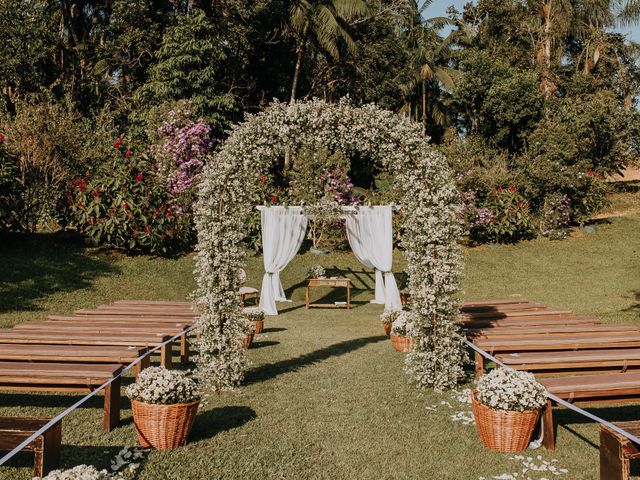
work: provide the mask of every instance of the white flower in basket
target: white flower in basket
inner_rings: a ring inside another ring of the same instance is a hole
[[[528,372],[518,371],[507,368],[497,368],[482,377],[477,384],[476,398],[481,403],[495,410],[522,412],[541,409],[546,404],[546,389],[536,381],[534,375]]]
[[[138,376],[136,382],[130,385],[126,389],[126,394],[130,399],[149,404],[158,404],[165,405],[191,403],[201,398],[201,393],[197,383],[184,372],[176,370],[169,370],[163,367],[150,367],[143,370]]]
[[[258,307],[247,307],[243,309],[244,316],[251,322],[263,321],[265,317],[264,312]]]
[[[401,311],[395,310],[384,310],[380,317],[381,322],[384,326],[385,325],[393,324],[394,320],[400,315]]]
[[[406,336],[411,337],[416,335],[417,331],[417,327],[415,322],[413,319],[412,312],[406,311],[399,311],[401,312],[396,312],[397,314],[396,318],[392,321],[392,325],[391,332],[392,333],[398,336]]]

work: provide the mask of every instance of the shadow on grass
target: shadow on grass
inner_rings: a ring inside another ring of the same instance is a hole
[[[251,408],[244,406],[224,406],[226,407],[215,408],[211,410],[199,411],[189,438],[190,441],[195,442],[213,437],[218,433],[240,427],[241,426],[256,418],[256,412]]]
[[[633,303],[628,307],[622,310],[622,311],[627,312],[631,312],[635,311],[640,312],[640,290],[636,290],[631,293],[632,296],[635,302],[636,303]]]
[[[287,330],[286,328],[278,327],[266,327],[268,328],[264,328],[263,332],[266,333],[272,333],[285,331]]]
[[[35,234],[33,235],[8,235],[0,237],[0,262],[3,266],[0,270],[0,313],[12,311],[36,311],[41,308],[37,305],[38,300],[58,292],[69,292],[89,288],[97,277],[119,273],[118,269],[112,264],[96,256],[86,254],[78,239],[62,234]]]
[[[389,338],[385,335],[366,337],[340,342],[310,353],[293,358],[269,364],[266,364],[249,371],[246,376],[245,384],[257,383],[271,379],[285,373],[294,372],[307,366],[315,364],[333,357],[344,355],[370,344],[384,341]]]
[[[255,339],[251,345],[251,349],[257,349],[280,344],[280,342],[276,341],[255,341]]]

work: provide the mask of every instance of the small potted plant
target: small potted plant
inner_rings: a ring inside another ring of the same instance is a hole
[[[506,368],[496,368],[484,376],[478,381],[476,390],[472,391],[472,408],[478,432],[482,442],[489,449],[502,452],[517,452],[526,449],[542,409],[546,402],[546,389],[536,381],[534,375],[528,372],[518,371]]]
[[[263,332],[264,326],[264,320],[265,316],[263,311],[258,307],[247,307],[243,309],[244,315],[249,321],[253,323],[254,327],[254,334],[259,334]]]
[[[126,395],[130,398],[131,402],[136,433],[141,444],[145,448],[154,448],[158,450],[172,449],[186,444],[187,438],[195,420],[201,395],[198,385],[187,373],[175,370],[168,370],[163,367],[149,367],[138,374],[136,382],[126,387]]]
[[[325,278],[326,272],[324,268],[320,265],[315,265],[310,267],[307,271],[307,277],[310,278]]]
[[[392,345],[397,352],[412,352],[412,337],[413,323],[410,317],[410,312],[406,311],[401,311],[392,322],[391,326],[390,337]]]
[[[390,335],[393,321],[396,319],[401,312],[396,310],[389,310],[385,309],[381,315],[380,319],[384,329],[385,334],[388,336]]]
[[[248,349],[249,348],[251,347],[255,334],[255,327],[253,323],[250,323],[247,332],[243,338],[242,342],[244,347]]]

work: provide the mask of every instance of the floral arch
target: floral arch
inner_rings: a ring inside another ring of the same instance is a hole
[[[409,120],[373,105],[357,107],[344,98],[338,104],[315,100],[290,105],[276,101],[259,114],[248,116],[245,122],[235,126],[225,143],[209,160],[203,174],[195,215],[198,234],[196,275],[197,279],[196,302],[203,314],[197,323],[200,335],[198,364],[199,376],[218,391],[235,387],[242,381],[247,362],[245,351],[242,346],[245,324],[236,294],[239,283],[237,272],[244,264],[243,242],[248,219],[257,202],[247,185],[256,184],[274,160],[288,151],[296,152],[303,148],[341,150],[348,156],[356,152],[369,158],[388,170],[400,187],[405,214],[403,244],[412,299],[410,316],[414,327],[414,352],[407,355],[406,370],[419,387],[430,387],[440,390],[454,387],[463,375],[464,350],[455,325],[458,308],[456,298],[462,266],[462,257],[457,241],[461,231],[457,213],[459,198],[444,157],[432,148],[418,126]]]

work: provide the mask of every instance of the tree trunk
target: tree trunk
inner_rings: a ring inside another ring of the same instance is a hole
[[[301,69],[301,65],[304,49],[304,42],[302,41],[296,49],[296,61],[291,90],[290,104],[295,103],[296,95],[297,91],[298,81]]]
[[[549,97],[556,89],[555,83],[551,80],[551,73],[552,45],[553,41],[552,36],[553,20],[551,0],[546,3],[539,4],[539,11],[542,17],[543,23],[543,37],[538,59],[541,67],[541,83],[540,87],[545,97]]]

